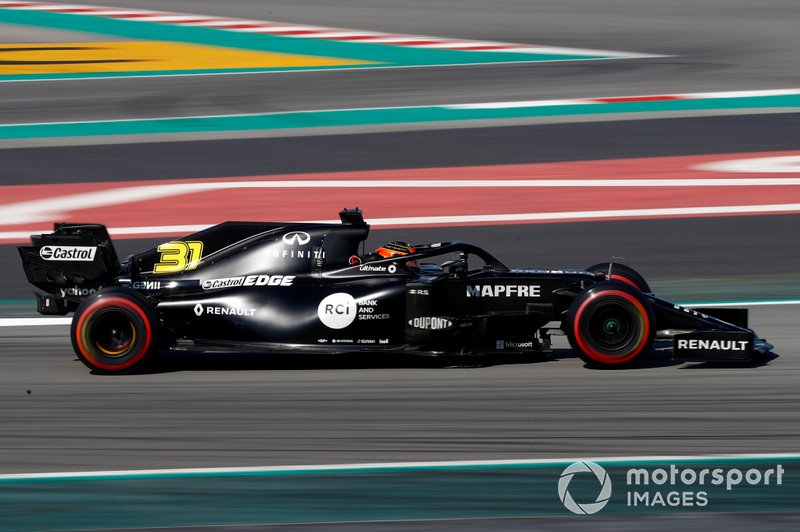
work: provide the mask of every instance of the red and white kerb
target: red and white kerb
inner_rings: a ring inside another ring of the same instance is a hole
[[[601,50],[571,48],[460,39],[389,33],[297,24],[273,21],[267,21],[122,8],[53,3],[0,0],[0,8],[61,13],[182,26],[202,27],[228,31],[289,37],[421,48],[482,52],[505,52],[525,54],[581,55],[594,56],[611,56],[618,58],[653,57],[653,55]]]

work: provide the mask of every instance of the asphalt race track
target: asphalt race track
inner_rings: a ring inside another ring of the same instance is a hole
[[[6,149],[2,151],[3,170],[0,179],[2,185],[197,178],[297,173],[527,163],[726,153],[790,150],[796,148],[800,130],[800,119],[793,113],[762,115],[672,118],[532,126],[498,127],[427,131],[262,139],[232,139],[209,141]]]
[[[673,364],[667,355],[655,353],[646,367],[624,371],[590,370],[569,351],[563,337],[554,360],[499,359],[495,360],[434,360],[392,356],[272,357],[209,355],[199,358],[172,357],[154,374],[111,377],[92,376],[73,355],[65,327],[0,329],[4,347],[2,385],[4,452],[2,466],[5,472],[133,469],[230,466],[560,457],[769,452],[792,452],[800,432],[800,413],[797,409],[800,355],[795,337],[800,312],[796,306],[751,308],[753,328],[779,347],[763,365],[731,367],[702,364]]]
[[[74,357],[66,326],[0,327],[0,473],[375,462],[794,452],[800,448],[800,305],[750,306],[751,326],[777,347],[765,361],[744,366],[672,363],[666,354],[655,352],[643,368],[604,372],[585,367],[562,339],[553,359],[423,359],[397,356],[271,357],[240,355],[169,356],[152,373],[109,377],[93,375]],[[135,7],[418,34],[654,53],[666,57],[589,62],[223,76],[0,83],[0,123],[114,119],[641,94],[782,88],[795,86],[800,63],[797,2],[615,2],[616,17],[591,1],[547,2],[540,10],[516,1],[272,1],[266,14],[258,1],[137,1]],[[800,118],[795,111],[734,116],[684,116],[530,125],[499,124],[395,131],[388,127],[358,134],[345,130],[300,137],[235,139],[216,134],[197,142],[175,137],[166,142],[95,143],[42,147],[27,141],[0,149],[0,186],[170,179],[593,160],[800,150]],[[668,296],[678,301],[800,299],[800,214],[373,230],[369,245],[397,238],[415,242],[461,239],[482,245],[512,266],[581,267],[622,255]],[[0,245],[0,300],[27,300],[31,297],[12,245]],[[0,302],[0,317],[33,315],[30,304]],[[147,248],[157,240],[118,240],[120,256]],[[733,517],[689,525],[748,526],[750,516]],[[76,2],[131,7],[131,1]],[[15,32],[12,39],[31,42],[35,35]],[[653,521],[654,528],[680,527],[680,523]],[[594,523],[620,530],[623,522]],[[507,525],[528,530],[529,521]],[[331,216],[345,205],[331,205]]]

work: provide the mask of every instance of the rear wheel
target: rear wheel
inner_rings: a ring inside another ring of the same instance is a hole
[[[615,263],[611,266],[611,274],[609,277],[609,267],[610,263],[600,263],[589,267],[585,270],[597,274],[602,273],[607,280],[612,280],[621,282],[629,285],[644,293],[651,293],[651,289],[645,279],[635,270],[623,264]]]
[[[119,373],[130,373],[140,368],[151,356],[156,349],[158,322],[157,314],[145,298],[134,292],[119,288],[108,288],[100,291],[83,301],[76,311],[72,321],[71,336],[73,347],[79,359],[88,367],[98,373],[112,374]]]
[[[570,307],[564,328],[571,346],[586,363],[599,367],[619,367],[630,366],[651,350],[655,334],[654,315],[649,303],[639,291],[626,284],[615,281],[606,281],[592,287],[578,296]]]

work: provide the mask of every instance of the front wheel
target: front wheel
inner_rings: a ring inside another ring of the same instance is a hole
[[[605,281],[594,286],[577,296],[570,307],[564,328],[571,346],[587,364],[597,367],[619,367],[630,366],[651,350],[655,333],[655,323],[653,311],[647,299],[636,289],[617,281]]]
[[[600,263],[586,268],[586,271],[596,274],[602,273],[607,280],[612,280],[622,282],[631,286],[644,293],[650,293],[652,292],[648,284],[642,275],[632,268],[620,263]],[[611,274],[609,277],[609,266],[611,266]]]
[[[107,288],[99,291],[82,302],[76,310],[71,327],[71,338],[74,350],[80,360],[94,372],[108,374],[130,373],[141,367],[156,349],[158,318],[156,313],[146,299],[135,292],[119,288]]]

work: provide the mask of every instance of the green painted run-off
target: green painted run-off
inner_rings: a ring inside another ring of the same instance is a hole
[[[455,121],[547,117],[554,116],[677,111],[719,109],[800,108],[800,95],[777,95],[734,98],[722,98],[586,104],[477,109],[452,106],[435,106],[287,112],[244,115],[210,116],[110,121],[0,125],[0,139],[14,139],[108,135],[157,134],[291,129]]]
[[[369,467],[362,470],[334,470],[328,469],[238,474],[212,474],[118,475],[100,479],[73,479],[57,482],[33,480],[0,483],[0,522],[4,531],[13,532],[40,530],[189,526],[209,524],[271,524],[309,522],[339,522],[484,518],[551,515],[570,516],[558,497],[558,481],[568,462],[561,463],[460,466]],[[781,458],[702,458],[629,461],[599,461],[613,483],[610,502],[597,516],[714,512],[779,512],[796,510],[800,501],[800,460],[797,456]],[[730,470],[783,470],[780,486],[773,475],[771,484],[740,484],[727,491],[725,485],[706,484],[667,486],[653,484],[632,486],[627,483],[629,469],[668,470],[673,464],[679,469],[721,469],[726,479]],[[628,491],[668,494],[672,491],[704,491],[709,502],[704,507],[628,506]],[[593,502],[599,491],[594,475],[576,475],[568,489],[577,502]]]

